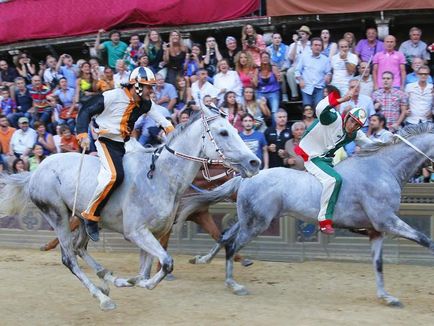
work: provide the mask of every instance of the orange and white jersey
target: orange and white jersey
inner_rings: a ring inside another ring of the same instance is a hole
[[[92,117],[95,117],[94,131],[99,135],[115,141],[124,142],[130,135],[135,123],[141,115],[147,113],[156,123],[164,128],[168,128],[171,124],[159,111],[156,104],[149,100],[143,100],[141,105],[134,101],[132,93],[134,91],[126,88],[116,89],[107,91],[100,95],[89,105],[82,108],[79,113],[77,120],[77,129],[78,137],[87,135],[88,127]]]

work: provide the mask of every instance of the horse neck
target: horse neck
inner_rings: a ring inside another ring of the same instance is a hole
[[[200,168],[201,164],[197,162],[178,157],[165,150],[164,149],[156,165],[167,175],[168,171],[171,174],[172,182],[177,188],[178,192],[184,192],[191,183],[195,177]],[[202,138],[202,124],[201,119],[199,119],[190,125],[169,144],[170,148],[180,153],[196,157],[200,157],[201,153],[203,139]]]
[[[401,187],[411,178],[427,159],[408,145],[402,142],[400,144],[394,147],[390,153],[387,153],[387,159],[390,163],[391,171],[393,171],[397,179],[401,185]],[[418,137],[412,137],[407,140],[414,145],[431,158],[434,156],[434,134],[426,134]]]

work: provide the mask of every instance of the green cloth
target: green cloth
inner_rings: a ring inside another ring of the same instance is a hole
[[[108,56],[108,65],[113,69],[117,68],[116,67],[116,61],[124,58],[125,52],[128,46],[127,44],[121,41],[116,45],[114,45],[112,41],[106,41],[102,43],[102,44],[107,52]]]
[[[340,191],[342,183],[342,178],[333,168],[332,162],[332,158],[323,158],[317,157],[310,160],[314,164],[324,172],[335,179],[336,181],[332,194],[330,198],[327,206],[325,215],[326,219],[332,219],[335,207]]]

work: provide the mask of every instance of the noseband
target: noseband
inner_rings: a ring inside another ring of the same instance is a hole
[[[213,136],[208,123],[220,117],[218,115],[214,115],[210,117],[206,117],[204,112],[202,110],[201,114],[202,126],[202,150],[203,152],[205,147],[206,133],[209,139],[214,146],[216,151],[221,159],[219,160],[212,159],[193,156],[176,151],[171,148],[166,144],[158,149],[153,153],[151,165],[147,175],[149,179],[152,179],[155,168],[155,163],[164,148],[169,152],[177,157],[179,157],[191,161],[197,162],[202,164],[203,168],[202,172],[204,179],[210,182],[229,175],[235,171],[231,168],[230,168],[224,172],[215,176],[210,176],[209,165],[222,165],[228,167],[225,163],[225,156],[217,144]],[[225,113],[219,109],[220,116],[225,116]]]

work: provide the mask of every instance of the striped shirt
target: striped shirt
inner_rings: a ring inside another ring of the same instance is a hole
[[[389,128],[398,121],[401,111],[401,105],[408,105],[408,97],[405,93],[400,90],[393,88],[386,90],[382,88],[373,92],[372,97],[374,103],[380,103],[381,107],[379,112],[385,116],[387,120],[387,127]]]
[[[45,108],[49,106],[47,99],[46,100],[47,96],[51,93],[51,89],[48,86],[44,85],[40,85],[42,86],[37,89],[30,86],[29,88],[29,92],[32,98],[33,102],[33,106],[36,107],[39,113],[44,111],[44,107]]]

